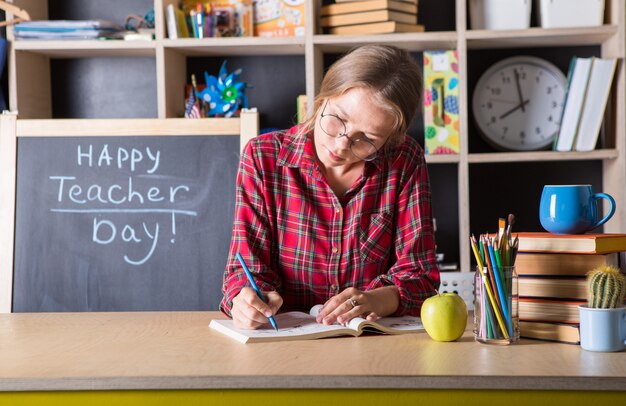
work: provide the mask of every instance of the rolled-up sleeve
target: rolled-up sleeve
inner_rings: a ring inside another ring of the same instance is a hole
[[[262,292],[277,290],[280,285],[280,278],[272,269],[270,264],[271,226],[266,206],[261,167],[255,156],[254,140],[247,144],[242,153],[239,166],[236,184],[236,193],[235,212],[231,243],[222,285],[223,298],[220,304],[220,310],[227,315],[231,316],[232,301],[242,288],[249,285],[246,275],[235,257],[237,253],[241,254],[254,277],[258,287]]]

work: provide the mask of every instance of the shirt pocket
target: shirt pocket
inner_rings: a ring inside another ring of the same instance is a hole
[[[360,233],[359,252],[362,262],[367,264],[379,262],[387,258],[392,246],[392,224],[393,216],[391,212],[382,212],[382,213],[362,215],[360,223]]]

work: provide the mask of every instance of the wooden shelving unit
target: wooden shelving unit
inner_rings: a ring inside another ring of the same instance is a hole
[[[177,0],[153,0],[156,22],[156,40],[148,42],[96,41],[13,41],[10,52],[9,76],[10,108],[19,112],[21,118],[52,118],[50,60],[57,58],[144,57],[154,58],[156,83],[156,109],[158,118],[180,117],[184,104],[182,89],[188,80],[186,70],[189,57],[275,56],[296,55],[304,59],[306,95],[313,100],[323,76],[326,55],[344,52],[356,46],[368,43],[392,44],[417,53],[432,49],[457,49],[459,54],[460,84],[460,108],[461,154],[453,156],[427,156],[430,165],[455,165],[457,178],[451,181],[456,186],[458,218],[458,256],[461,270],[466,271],[471,268],[471,257],[467,240],[471,230],[470,213],[477,208],[470,207],[470,169],[475,165],[544,162],[560,162],[601,161],[602,190],[615,196],[618,208],[614,218],[604,228],[604,232],[626,232],[626,72],[624,64],[626,36],[626,6],[622,0],[606,0],[604,26],[588,28],[546,29],[538,28],[504,31],[471,30],[468,23],[468,5],[466,0],[446,0],[449,5],[453,3],[454,26],[445,31],[429,31],[422,33],[355,36],[323,35],[316,22],[321,1],[307,1],[306,32],[305,37],[289,38],[220,38],[167,40],[164,19],[164,8]],[[548,151],[517,153],[475,150],[471,148],[469,138],[478,136],[472,122],[470,109],[472,52],[510,52],[519,49],[563,48],[583,46],[597,47],[601,57],[614,57],[619,59],[610,101],[612,119],[605,123],[605,137],[600,149],[587,153],[560,153]],[[34,19],[48,19],[48,0],[15,0],[15,4],[27,9]]]

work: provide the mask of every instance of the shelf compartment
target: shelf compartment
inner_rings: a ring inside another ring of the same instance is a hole
[[[468,169],[469,209],[466,217],[469,221],[469,233],[494,232],[497,228],[497,219],[511,213],[517,217],[512,232],[529,231],[543,231],[539,218],[539,203],[544,185],[549,184],[556,185],[591,184],[594,191],[610,193],[615,199],[614,189],[607,186],[603,179],[602,170],[603,162],[596,160],[577,161],[573,160],[555,161],[495,162],[490,164],[470,165]],[[619,223],[613,218],[609,223]]]
[[[554,28],[550,29],[538,28],[534,28],[519,30],[471,30],[466,32],[467,46],[470,49],[517,48],[528,47],[576,46],[589,45],[601,45],[615,36],[618,32],[618,26],[614,25],[605,25],[600,27]]]
[[[458,38],[456,32],[450,31],[444,32],[404,33],[398,33],[374,35],[317,35],[313,36],[313,44],[318,47],[321,51],[331,53],[342,53],[355,47],[372,43],[388,45],[394,45],[410,51],[422,51],[432,49],[456,49]]]
[[[459,240],[458,224],[460,220],[459,201],[459,195],[460,191],[457,186],[459,181],[459,169],[457,165],[429,165],[428,169],[428,173],[430,180],[432,211],[435,221],[435,235],[437,252],[445,255],[444,262],[449,263],[456,263],[460,265],[460,244],[466,244],[466,239]]]
[[[263,38],[256,37],[235,37],[231,38],[209,38],[197,39],[193,38],[185,39],[164,39],[162,43],[165,49],[175,50],[188,56],[223,56],[272,55],[304,55],[305,51],[305,41],[304,37]]]
[[[484,153],[470,153],[468,156],[468,162],[473,164],[490,163],[534,162],[535,161],[559,161],[592,160],[606,160],[617,159],[619,155],[619,151],[615,149],[601,149],[588,152],[562,152],[548,151],[526,152],[506,152]]]
[[[11,109],[19,111],[20,118],[151,118],[157,115],[156,73],[155,58],[121,53],[101,53],[77,56],[76,53],[66,54],[61,57],[55,57],[45,53],[21,50],[14,52],[14,59],[9,66],[10,85],[9,92]],[[128,98],[127,94],[134,95]]]

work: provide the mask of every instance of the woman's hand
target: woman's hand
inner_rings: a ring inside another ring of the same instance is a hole
[[[317,322],[329,325],[337,322],[341,324],[346,323],[355,317],[363,317],[369,320],[374,320],[386,316],[395,312],[399,305],[399,293],[397,287],[393,286],[388,286],[368,291],[364,291],[354,288],[348,288],[328,300],[322,308],[316,318]]]
[[[233,299],[233,303],[231,311],[232,318],[236,327],[244,329],[255,329],[264,324],[269,323],[268,317],[277,313],[283,303],[283,299],[278,293],[274,291],[266,293],[267,303],[263,302],[252,288],[248,287],[244,287],[237,296]]]

